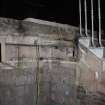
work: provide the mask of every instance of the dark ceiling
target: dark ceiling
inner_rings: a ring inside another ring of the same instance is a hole
[[[62,23],[64,23],[72,25],[78,26],[79,22],[78,21],[78,0],[2,0],[0,4],[1,5],[0,12],[0,16],[5,17],[7,17],[19,19],[23,19],[27,17],[31,17],[45,20],[54,21]]]

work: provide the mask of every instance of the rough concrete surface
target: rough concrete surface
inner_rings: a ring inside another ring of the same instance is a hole
[[[75,29],[76,28],[72,29],[72,26],[63,27],[63,25],[59,25],[55,26],[46,24],[34,23],[29,22],[10,19],[2,18],[0,18],[0,37],[2,61],[0,64],[0,105],[75,105],[76,101],[76,91],[75,82],[76,74],[75,76],[76,70],[76,63],[72,62],[71,59],[74,59],[75,35]]]
[[[75,63],[71,63],[66,61],[44,61],[40,61],[39,66],[39,72],[37,72],[37,65],[33,63],[33,69],[32,67],[25,69],[4,69],[0,69],[0,105],[35,105],[35,104],[37,97],[38,97],[38,105],[64,105],[62,104],[68,105],[72,103],[74,105],[75,100],[76,96],[75,95],[76,90],[74,82],[75,84],[75,72],[76,68]],[[38,75],[38,81],[37,78],[36,78]],[[5,64],[4,66],[6,66]],[[37,95],[38,93],[38,96]]]
[[[33,23],[29,22],[3,18],[0,18],[0,35],[1,53],[0,74],[0,105],[105,105],[105,76],[104,78],[105,72],[104,68],[105,64],[104,59],[99,59],[90,51],[86,47],[79,45],[79,47],[77,50],[77,41],[76,36],[78,30],[70,26],[66,26],[56,24],[56,25],[37,23],[39,22]]]

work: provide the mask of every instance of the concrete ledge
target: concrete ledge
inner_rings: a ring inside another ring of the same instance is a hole
[[[58,26],[64,28],[70,28],[70,25],[64,24],[53,22],[43,20],[32,18],[27,18],[22,21],[28,21],[29,22],[41,24],[46,25],[57,27]],[[78,28],[73,26],[72,27],[72,28],[78,30]]]
[[[68,46],[68,47],[72,46],[73,48],[73,43],[72,39],[71,41],[57,40],[52,39],[52,40],[47,38],[43,38],[28,36],[25,37],[21,36],[9,36],[4,39],[7,41],[4,41],[8,44],[13,44],[26,45],[35,45],[35,41],[38,45],[45,45],[46,46],[47,45],[52,46],[50,45],[54,46],[52,45],[56,46],[58,45],[61,46]]]
[[[90,37],[83,37],[79,39],[79,43],[84,45],[86,48],[90,46]]]

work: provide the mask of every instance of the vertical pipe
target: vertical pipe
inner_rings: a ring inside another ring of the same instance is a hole
[[[93,0],[91,0],[91,15],[92,27],[92,46],[95,46],[94,41],[94,17],[93,4]]]
[[[100,0],[98,0],[98,11],[99,23],[99,43],[102,48],[102,43],[101,34],[102,36],[101,27],[101,7]]]
[[[82,17],[81,4],[81,0],[79,0],[79,14],[80,18],[79,16],[80,22],[80,35],[83,36],[82,33]]]
[[[88,29],[87,24],[87,2],[88,1],[84,0],[84,7],[85,11],[84,9],[85,15],[85,34],[87,38],[88,36],[88,32],[87,27]]]

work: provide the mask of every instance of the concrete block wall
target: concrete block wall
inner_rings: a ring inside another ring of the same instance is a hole
[[[40,51],[43,50],[43,54],[42,55],[44,54],[44,50],[49,53],[51,52],[50,50],[52,47],[53,51],[52,51],[54,55],[52,56],[57,57],[63,59],[68,59],[72,56],[73,56],[75,45],[75,34],[78,29],[72,26],[64,25],[56,23],[53,23],[47,22],[51,24],[43,24],[44,20],[42,23],[42,24],[39,22],[34,23],[32,22],[22,21],[10,19],[4,18],[0,18],[0,42],[2,46],[2,60],[3,62],[7,62],[9,60],[14,58],[9,58],[12,57],[17,57],[17,53],[15,45],[16,46],[22,46],[20,49],[21,54],[19,55],[25,55],[25,58],[30,59],[28,56],[32,55],[31,56],[31,60],[32,59],[34,55],[33,54],[35,53],[33,47],[37,42],[37,44],[42,46],[41,48],[40,46]],[[27,51],[27,54],[23,54],[21,53],[26,53]],[[31,50],[33,52],[28,52]],[[47,54],[43,55],[46,56]],[[14,47],[14,48],[12,47],[13,45]],[[48,45],[48,49],[47,47]],[[31,48],[28,48],[29,47]],[[54,48],[55,47],[57,48]],[[22,51],[23,50],[25,51]]]
[[[74,64],[66,61],[56,61],[48,62],[45,61],[41,63],[40,67],[43,69],[41,69],[42,77],[41,75],[42,79],[39,81],[44,85],[41,85],[45,87],[48,86],[48,89],[45,89],[45,91],[43,87],[41,91],[40,89],[40,97],[42,97],[41,100],[38,101],[43,103],[40,104],[43,104],[44,102],[48,102],[49,99],[49,101],[48,105],[53,105],[60,104],[60,105],[64,104],[68,105],[70,104],[75,104],[75,103],[75,101],[73,101],[77,97],[75,96],[76,92],[75,94],[76,91],[74,90],[76,90],[74,82],[75,80],[75,62]],[[48,96],[44,95],[44,93],[49,95]],[[72,99],[72,102],[71,103],[70,99],[71,101]],[[42,90],[42,94],[41,92]]]
[[[2,47],[3,62],[0,63],[0,105],[36,105],[36,100],[38,104],[39,105],[75,105],[76,95],[75,79],[76,77],[75,72],[76,74],[76,63],[71,62],[73,57],[75,34],[75,30],[78,30],[77,29],[71,26],[63,25],[59,25],[57,22],[55,25],[49,24],[33,23],[24,21],[20,21],[11,19],[0,18],[0,43],[6,47]],[[39,52],[37,52],[37,48],[36,44],[38,44],[39,48]],[[38,55],[39,55],[39,59],[37,60]]]
[[[8,67],[8,69],[3,67],[5,67],[8,65],[2,65],[2,68],[0,68],[0,104],[3,105],[31,105],[35,105],[36,100],[37,98],[38,104],[39,105],[61,105],[63,104],[68,105],[70,104],[75,105],[76,95],[75,79],[76,65],[77,64],[66,61],[59,61],[55,60],[51,61],[46,60],[43,60],[39,61],[39,73],[37,67],[36,62],[31,63],[31,66],[29,63],[28,67],[28,68],[23,69],[19,68],[21,69],[12,68]],[[39,79],[37,81],[37,75]],[[37,97],[37,93],[38,95],[38,100]],[[22,65],[27,65],[25,64],[24,64]],[[29,66],[30,65],[30,68]]]
[[[99,58],[92,53],[89,49],[82,45],[79,45],[79,53],[77,53],[79,56],[79,62],[72,62],[73,55],[74,51],[74,47],[78,44],[75,42],[76,38],[75,36],[78,29],[74,27],[66,25],[62,25],[55,23],[46,24],[46,22],[41,21],[33,22],[21,21],[10,19],[0,18],[0,40],[2,52],[2,57],[3,61],[0,65],[0,105],[35,105],[37,100],[38,105],[87,105],[85,104],[94,105],[105,105],[105,77],[104,78],[105,72],[105,60]],[[39,52],[37,52],[37,48],[36,43],[39,48]],[[39,54],[39,63],[37,58]]]

